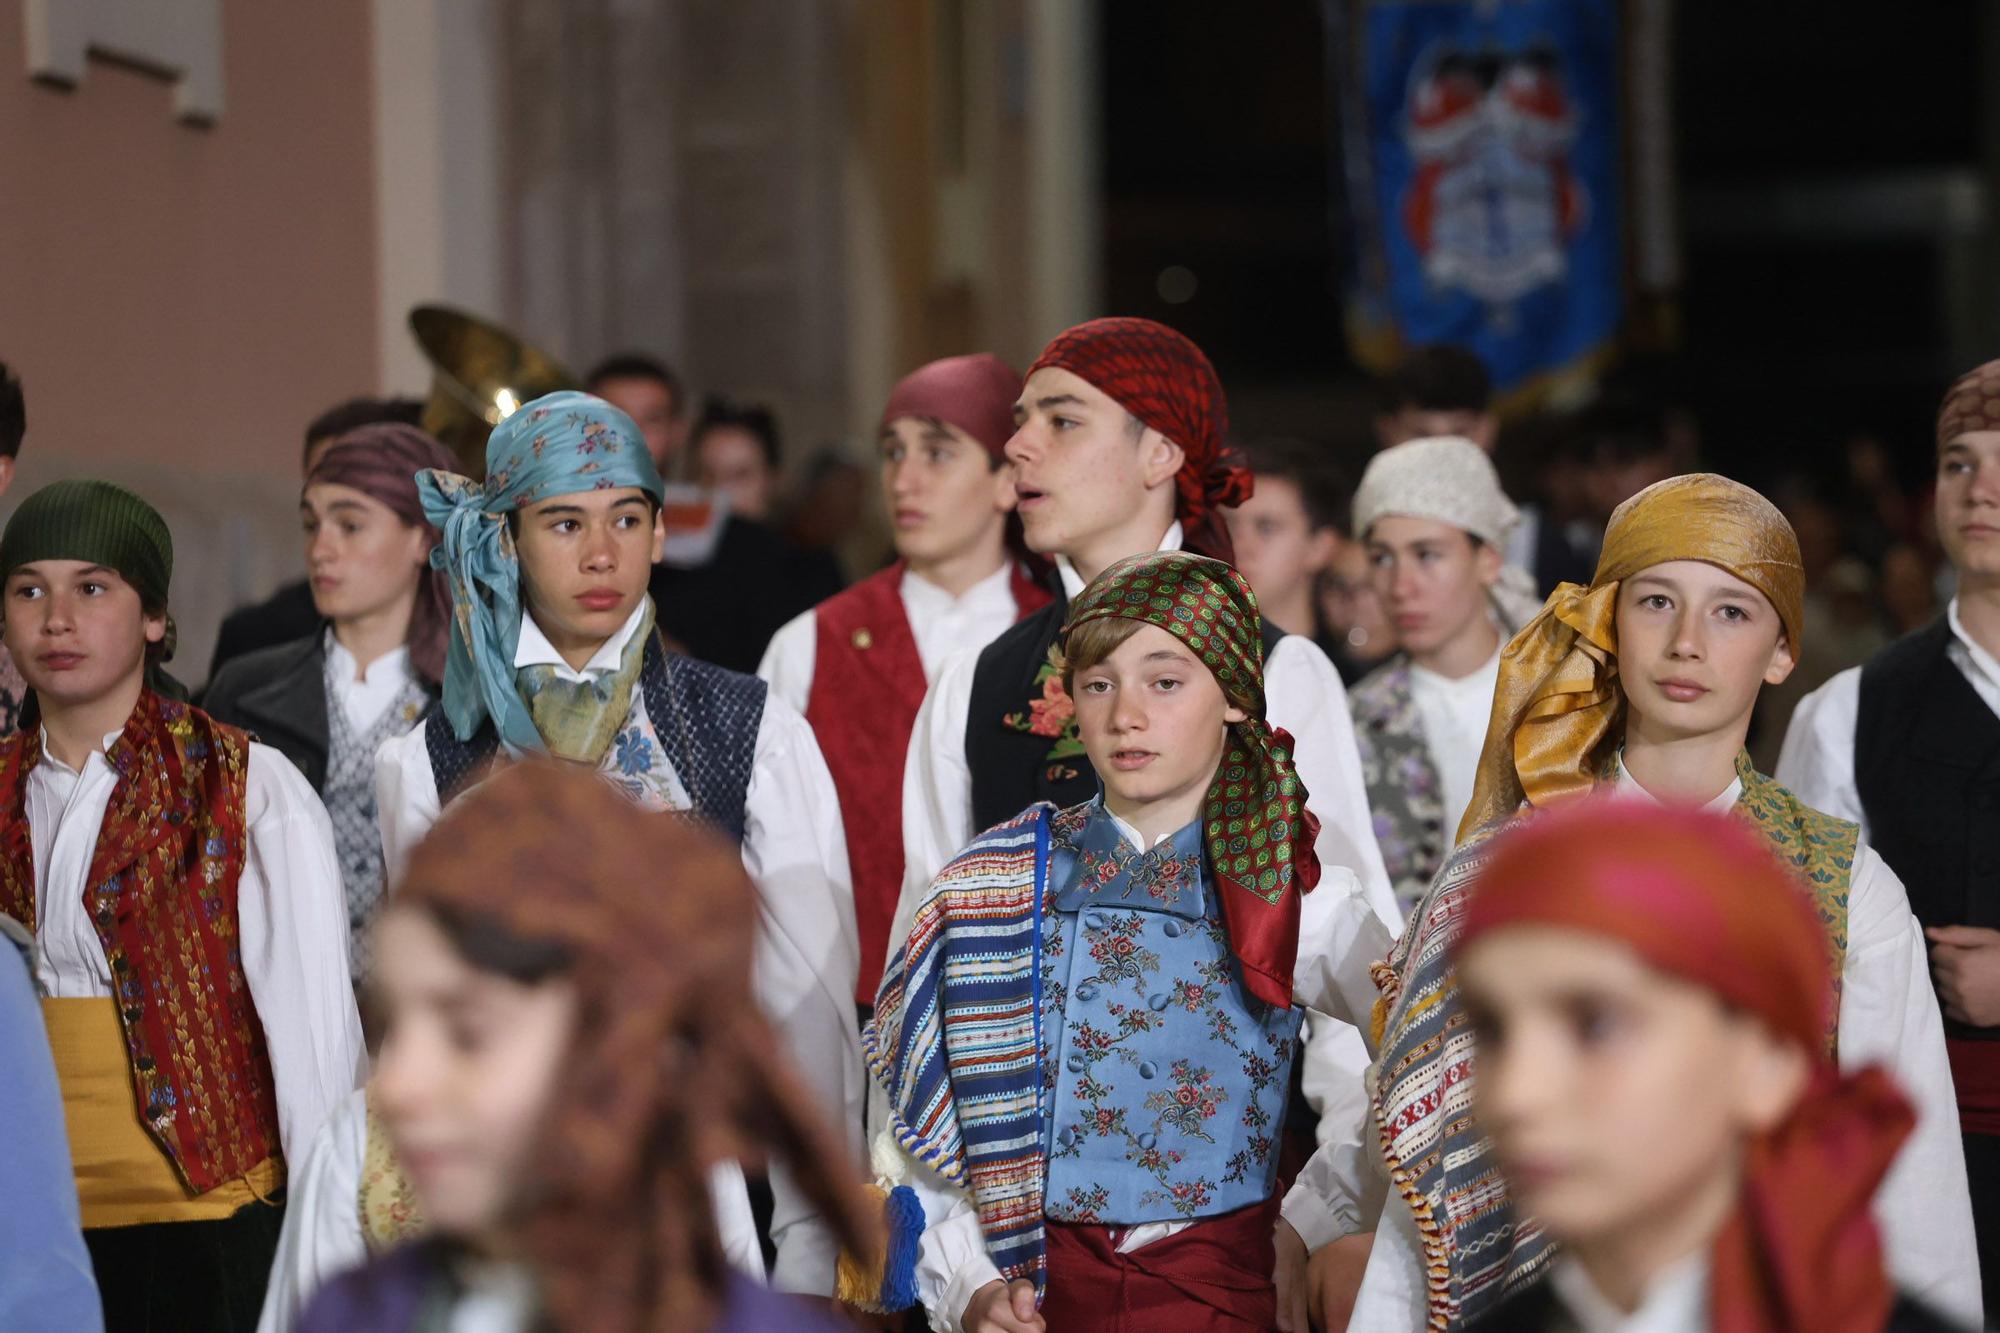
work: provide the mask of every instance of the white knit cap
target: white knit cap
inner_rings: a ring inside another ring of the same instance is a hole
[[[1412,440],[1383,450],[1371,460],[1355,493],[1352,514],[1354,535],[1363,540],[1377,520],[1390,515],[1434,520],[1461,529],[1504,554],[1521,513],[1503,491],[1488,453],[1470,440],[1450,435]],[[1525,624],[1542,606],[1531,574],[1510,564],[1488,594],[1510,632]]]
[[[1435,520],[1463,530],[1503,551],[1521,516],[1502,490],[1496,470],[1486,452],[1470,440],[1450,435],[1412,440],[1381,451],[1371,460],[1354,495],[1353,532],[1362,539],[1377,520],[1386,516],[1404,516]]]

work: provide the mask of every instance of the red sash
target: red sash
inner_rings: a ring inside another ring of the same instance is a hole
[[[888,938],[904,870],[901,816],[902,781],[909,739],[928,685],[899,590],[906,565],[900,561],[819,604],[815,617],[817,634],[812,685],[805,712],[833,778],[841,810],[854,889],[860,954],[856,1001],[872,1006],[888,950]],[[1051,597],[1016,563],[1011,580],[1017,619],[1045,605]]]
[[[138,1117],[192,1192],[199,1194],[235,1179],[281,1153],[274,1084],[261,1026],[242,968],[236,892],[246,853],[245,800],[249,737],[199,711],[146,690],[105,758],[119,775],[99,833],[85,892],[85,902],[107,959],[130,1060]],[[42,758],[38,728],[0,742],[0,910],[35,930],[36,902],[32,841],[26,813],[27,776]]]
[[[1280,1199],[1275,1194],[1265,1202],[1196,1221],[1179,1233],[1124,1253],[1116,1250],[1118,1233],[1106,1227],[1049,1222],[1047,1229],[1047,1288],[1041,1311],[1049,1330],[1089,1330],[1093,1333],[1246,1333],[1273,1329],[1276,1321],[1273,1230],[1279,1214]]]

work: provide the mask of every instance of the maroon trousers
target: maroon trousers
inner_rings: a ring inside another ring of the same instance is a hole
[[[1243,1333],[1268,1333],[1275,1325],[1273,1228],[1279,1215],[1280,1199],[1275,1195],[1263,1203],[1199,1221],[1173,1236],[1122,1254],[1115,1249],[1119,1232],[1100,1226],[1047,1223],[1047,1288],[1041,1310],[1051,1333]]]

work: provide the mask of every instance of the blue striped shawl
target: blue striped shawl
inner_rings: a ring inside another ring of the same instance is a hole
[[[1044,1212],[1045,1167],[1039,991],[1042,918],[1054,807],[1043,802],[979,836],[939,872],[917,911],[909,938],[889,961],[878,990],[876,1011],[862,1038],[869,1067],[888,1095],[891,1129],[906,1152],[972,1196],[988,1252],[1007,1279],[1030,1278],[1041,1292],[1045,1267]]]

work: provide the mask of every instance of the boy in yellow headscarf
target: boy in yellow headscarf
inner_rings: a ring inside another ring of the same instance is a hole
[[[1469,1112],[1475,1071],[1472,1037],[1455,985],[1454,947],[1468,892],[1485,870],[1490,834],[1539,810],[1591,794],[1732,812],[1752,826],[1790,866],[1826,927],[1839,995],[1828,1043],[1843,1068],[1885,1063],[1919,1108],[1919,1126],[1875,1201],[1891,1269],[1901,1287],[1944,1313],[1976,1323],[1980,1307],[1966,1180],[1938,1009],[1927,980],[1922,940],[1900,881],[1858,838],[1855,826],[1813,811],[1751,766],[1742,748],[1759,689],[1790,674],[1799,638],[1803,576],[1795,535],[1775,507],[1754,491],[1716,475],[1694,473],[1645,489],[1614,512],[1592,584],[1564,584],[1503,652],[1491,723],[1459,842],[1383,968],[1382,1053],[1372,1093],[1393,1191],[1350,1326],[1358,1328],[1460,1328],[1546,1273],[1554,1247],[1538,1224],[1518,1211]]]

